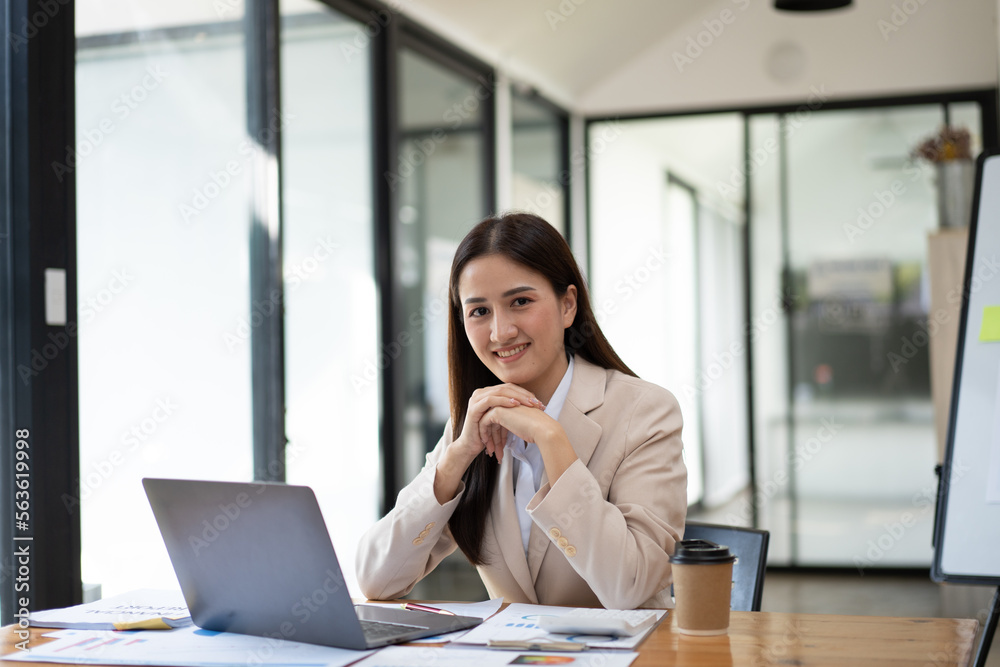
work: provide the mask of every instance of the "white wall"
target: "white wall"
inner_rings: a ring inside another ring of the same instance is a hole
[[[590,116],[653,111],[737,107],[804,100],[813,86],[834,98],[877,97],[935,91],[997,86],[997,3],[992,0],[859,0],[849,9],[809,15],[775,12],[770,0],[718,0],[706,3],[700,17],[678,26],[666,26],[662,40],[578,97],[577,110]],[[690,47],[691,62],[677,61],[675,54],[686,58]]]

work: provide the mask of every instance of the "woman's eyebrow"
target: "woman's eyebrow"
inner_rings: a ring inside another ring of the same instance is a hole
[[[519,286],[506,291],[501,296],[505,298],[521,293],[529,291],[535,291],[536,288],[529,286]],[[463,302],[466,304],[482,303],[487,301],[487,299],[480,297],[470,297]]]

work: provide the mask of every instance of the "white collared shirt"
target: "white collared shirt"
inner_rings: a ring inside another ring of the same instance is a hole
[[[513,474],[515,489],[515,502],[524,550],[527,552],[532,520],[526,508],[531,499],[539,489],[544,466],[540,450],[535,443],[526,444],[523,439],[510,432],[504,450],[512,455]],[[572,379],[574,364],[574,357],[570,356],[567,370],[546,406],[544,413],[557,421],[567,397]]]

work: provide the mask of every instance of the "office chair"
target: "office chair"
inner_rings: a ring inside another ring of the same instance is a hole
[[[733,585],[731,603],[731,609],[738,611],[760,611],[764,580],[769,537],[769,531],[741,527],[695,522],[687,522],[683,539],[702,539],[728,546],[737,559],[733,571]]]

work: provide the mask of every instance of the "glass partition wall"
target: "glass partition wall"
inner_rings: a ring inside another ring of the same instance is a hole
[[[597,313],[605,333],[624,361],[640,376],[670,389],[678,398],[684,418],[685,459],[688,469],[688,504],[716,506],[749,484],[745,355],[742,349],[744,220],[740,188],[727,185],[742,163],[743,122],[739,113],[700,116],[603,122],[590,125],[590,277]]]
[[[937,228],[936,187],[931,166],[910,156],[915,147],[947,122],[969,128],[978,147],[981,122],[977,103],[950,103],[751,116],[749,123],[753,170],[751,174],[751,322],[759,323],[754,342],[754,417],[760,524],[772,530],[771,563],[855,567],[927,567],[930,561],[937,459],[927,340],[928,312],[927,235]]]
[[[980,149],[982,122],[979,101],[822,109],[807,104],[784,113],[716,114],[590,123],[591,281],[609,338],[633,369],[677,393],[684,413],[691,518],[770,529],[770,564],[848,567],[927,567],[930,561],[937,455],[928,363],[928,234],[938,228],[934,170],[910,156],[915,147],[946,124],[971,130],[974,156]],[[653,248],[664,255],[664,270],[646,271],[642,264]]]
[[[534,94],[515,85],[512,90],[511,101],[512,148],[512,208],[520,210],[530,211],[544,218],[565,235],[567,231],[569,174],[567,170],[568,142],[568,121],[565,115]]]
[[[391,12],[375,15],[342,2],[340,12],[316,0],[282,0],[280,40],[281,113],[270,121],[282,134],[281,180],[283,295],[271,303],[250,303],[250,163],[258,143],[247,133],[246,54],[242,3],[149,5],[109,2],[77,7],[77,137],[72,160],[60,168],[78,183],[81,492],[71,511],[82,511],[84,579],[101,585],[105,595],[145,586],[176,587],[174,575],[138,480],[145,475],[242,480],[253,478],[250,339],[262,318],[284,316],[286,480],[315,488],[351,588],[356,541],[395,494],[381,491],[413,478],[448,418],[446,342],[447,281],[452,255],[462,235],[493,208],[493,74]],[[460,559],[426,583],[431,593],[468,573],[477,586],[479,577]],[[392,31],[393,75],[385,76],[376,45]],[[397,137],[391,167],[375,176],[384,148],[375,135]],[[391,241],[393,255],[377,272],[376,254]],[[386,405],[386,383],[405,397],[401,404]],[[393,210],[379,213],[377,192],[384,188]],[[379,426],[402,424],[398,443]]]
[[[400,482],[411,480],[423,465],[424,456],[440,438],[449,415],[447,368],[448,281],[451,263],[458,243],[487,210],[484,205],[485,103],[493,97],[490,84],[464,75],[412,48],[403,48],[399,60],[399,140],[397,169],[386,177],[397,197],[395,224],[399,240],[399,261],[396,277],[400,284],[406,345],[399,356],[404,366],[404,456]]]
[[[395,200],[393,224],[398,238],[397,263],[394,276],[400,291],[399,330],[391,333],[398,350],[394,356],[402,398],[401,449],[397,458],[399,485],[406,485],[423,466],[425,456],[440,439],[450,414],[447,371],[447,321],[450,306],[448,285],[451,263],[460,240],[492,207],[491,133],[487,131],[492,120],[493,84],[484,74],[470,71],[429,50],[412,43],[401,47],[398,60],[398,141],[395,168],[385,176]],[[470,595],[470,591],[485,594],[477,574],[458,551],[412,591],[411,597],[442,598]]]
[[[282,1],[281,61],[282,102],[285,349],[287,482],[311,486],[318,498],[349,588],[355,590],[355,547],[362,533],[379,517],[379,453],[378,292],[374,264],[374,217],[372,203],[372,107],[370,87],[373,49],[361,38],[365,26],[315,0]]]
[[[78,313],[69,315],[78,322],[80,446],[79,498],[67,498],[67,511],[81,512],[83,581],[102,585],[104,596],[147,587],[176,588],[176,581],[139,480],[145,476],[245,479],[252,475],[249,330],[248,193],[245,178],[251,146],[246,136],[245,48],[237,9],[223,20],[208,6],[179,8],[171,30],[164,30],[152,2],[77,5],[76,146],[67,155],[62,177],[77,179]]]

